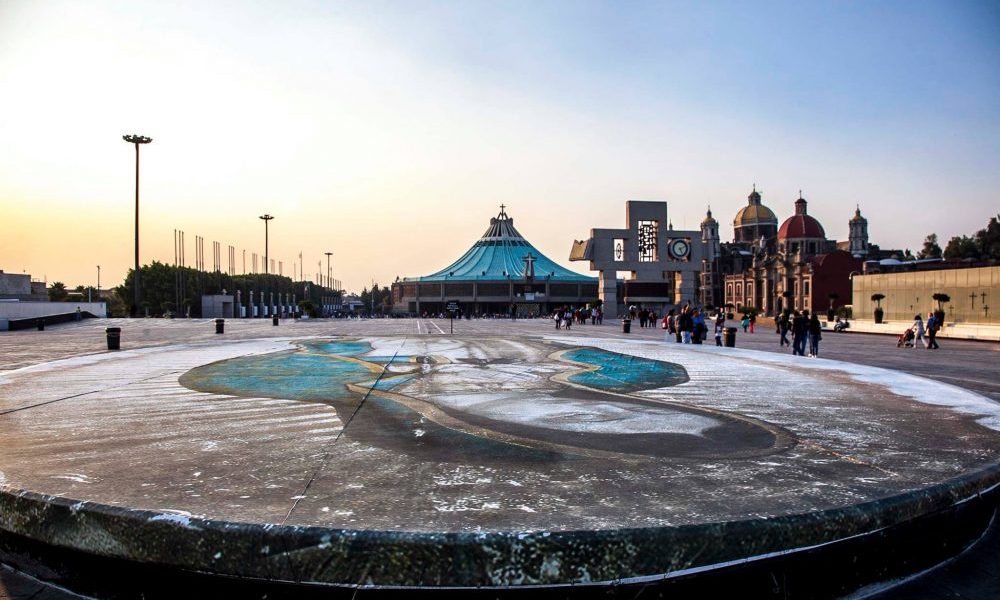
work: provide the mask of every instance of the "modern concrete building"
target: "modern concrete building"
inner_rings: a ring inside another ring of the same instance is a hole
[[[235,312],[235,304],[233,295],[229,294],[220,295],[202,295],[202,307],[201,314],[202,318],[233,318],[238,316]]]
[[[599,297],[603,301],[605,316],[617,317],[624,307],[632,304],[654,309],[661,314],[668,308],[688,301],[696,302],[703,255],[702,231],[675,231],[668,220],[667,203],[660,201],[627,201],[626,206],[626,227],[622,229],[592,229],[589,239],[574,242],[570,256],[571,261],[589,261],[591,270],[599,272]],[[621,271],[627,273],[622,290],[623,296],[619,297],[618,275]]]

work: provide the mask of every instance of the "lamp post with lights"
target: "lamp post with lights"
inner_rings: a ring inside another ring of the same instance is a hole
[[[131,312],[131,316],[136,317],[139,313],[140,294],[139,279],[139,153],[140,145],[149,143],[153,140],[146,136],[133,134],[131,135],[123,135],[123,140],[135,146],[135,240],[133,284],[133,304]]]

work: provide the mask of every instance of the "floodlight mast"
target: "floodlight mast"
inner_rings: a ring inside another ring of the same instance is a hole
[[[133,318],[139,315],[140,294],[139,279],[139,163],[139,145],[151,143],[152,138],[145,136],[132,134],[122,136],[123,140],[135,146],[135,250],[134,255],[133,290],[133,305],[130,313]]]
[[[265,222],[265,258],[264,262],[265,270],[265,275],[267,275],[269,267],[268,260],[269,262],[268,253],[269,255],[268,248],[269,241],[268,238],[268,225],[269,221],[274,219],[275,217],[265,213],[265,214],[259,217],[259,218]]]

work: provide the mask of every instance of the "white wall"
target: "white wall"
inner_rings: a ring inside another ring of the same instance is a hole
[[[82,312],[89,312],[98,317],[105,317],[107,309],[105,302],[35,302],[0,302],[0,319],[7,320],[16,320],[41,317],[75,312],[78,306]]]

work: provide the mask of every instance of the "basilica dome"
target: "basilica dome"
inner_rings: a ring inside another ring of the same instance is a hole
[[[743,207],[737,213],[734,219],[734,226],[738,227],[751,226],[761,224],[777,224],[777,217],[773,211],[761,203],[761,196],[755,189],[748,197],[748,205]]]
[[[806,200],[802,197],[800,192],[800,196],[795,203],[795,214],[784,221],[778,231],[778,236],[779,240],[812,238],[819,239],[825,239],[825,232],[821,224],[813,217],[807,214],[806,204]]]
[[[748,197],[748,204],[739,210],[734,219],[734,238],[736,242],[755,242],[762,238],[771,239],[775,236],[778,222],[774,212],[761,203],[761,195],[755,188]]]

